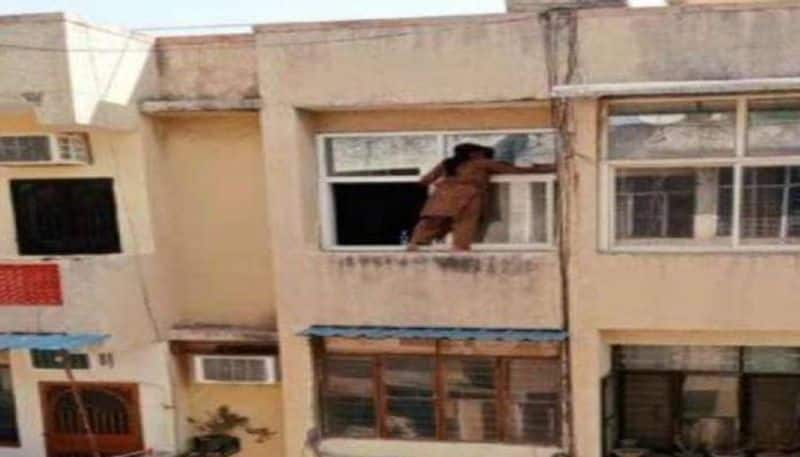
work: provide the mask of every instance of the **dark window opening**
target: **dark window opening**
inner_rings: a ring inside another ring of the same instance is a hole
[[[12,180],[11,189],[16,223],[17,237],[20,255],[60,255],[117,253],[121,251],[112,179],[55,179],[53,180]]]
[[[39,369],[64,369],[64,352],[56,350],[31,350],[30,352],[33,367]],[[81,353],[79,354],[69,354],[70,362],[71,369],[89,369],[90,366],[88,354]]]
[[[401,245],[410,237],[427,197],[426,189],[415,183],[383,183],[379,184],[333,184],[333,195],[336,218],[336,234],[339,245],[348,246],[387,245]]]
[[[5,446],[19,446],[19,436],[16,415],[15,403],[10,366],[0,362],[0,447]]]

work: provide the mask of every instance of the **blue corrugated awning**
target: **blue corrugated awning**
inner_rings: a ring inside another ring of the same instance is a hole
[[[23,349],[54,350],[71,350],[101,344],[109,337],[109,335],[95,334],[52,334],[30,333],[0,333],[0,350]]]
[[[523,342],[553,342],[564,341],[567,337],[567,332],[559,330],[538,329],[498,328],[442,327],[400,327],[378,326],[329,326],[315,325],[300,333],[301,336],[354,338],[355,339],[428,339],[490,341]]]

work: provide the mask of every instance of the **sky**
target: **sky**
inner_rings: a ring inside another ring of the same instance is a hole
[[[93,23],[119,26],[131,29],[183,26],[199,26],[211,24],[287,22],[443,15],[489,13],[499,13],[505,10],[505,0],[132,0],[0,0],[0,15],[25,13],[62,11],[74,13]],[[631,0],[642,3],[658,2],[662,0]],[[163,32],[153,31],[150,33],[159,34]]]

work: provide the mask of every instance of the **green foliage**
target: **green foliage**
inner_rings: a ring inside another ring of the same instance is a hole
[[[251,427],[250,422],[250,418],[238,414],[233,411],[226,405],[222,405],[214,412],[207,412],[204,420],[189,418],[186,420],[193,426],[197,433],[204,435],[230,435],[238,429],[246,433],[255,437],[257,443],[262,443],[273,436],[276,433],[265,427]]]

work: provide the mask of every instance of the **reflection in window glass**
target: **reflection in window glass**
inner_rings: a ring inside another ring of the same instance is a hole
[[[546,183],[516,182],[501,182],[491,184],[489,191],[488,204],[484,212],[480,230],[476,234],[476,242],[493,244],[500,243],[520,244],[547,243],[547,226]]]
[[[666,104],[654,104],[650,108],[638,106],[634,107],[615,106],[609,120],[609,156],[613,159],[676,158],[705,157],[723,157],[735,155],[735,104],[731,102],[678,102]]]
[[[329,176],[380,176],[384,175],[405,176],[418,176],[426,173],[436,165],[442,158],[439,148],[437,135],[393,135],[389,136],[336,137],[328,138],[326,142],[326,156]]]
[[[775,156],[800,154],[800,100],[794,99],[777,99],[773,100],[748,101],[748,128],[747,135],[748,141],[747,154],[754,156]]]
[[[618,348],[618,362],[621,368],[632,370],[689,370],[712,371],[737,371],[739,367],[739,352],[737,347],[707,346],[623,346]]]
[[[454,147],[459,143],[471,142],[495,148],[495,159],[519,166],[527,166],[537,163],[545,163],[549,164],[555,162],[556,137],[551,131],[541,133],[483,134],[467,134],[445,135],[445,143],[448,155],[452,155]]]
[[[325,359],[325,381],[322,394],[324,407],[323,422],[325,433],[335,436],[360,437],[373,437],[377,435],[374,398],[375,394],[373,382],[373,359],[369,357],[356,357],[335,356]]]
[[[495,360],[490,358],[467,358],[463,359],[449,359],[445,361],[445,393],[446,399],[444,404],[445,418],[446,423],[445,434],[448,440],[471,441],[494,441],[498,439],[496,397]]]
[[[557,443],[560,432],[561,424],[560,389],[561,375],[560,362],[556,360],[529,360],[517,359],[509,362],[509,388],[510,402],[507,431],[510,441],[521,442]]]
[[[729,225],[731,208],[720,191],[723,169],[713,168],[692,169],[631,169],[618,171],[616,181],[616,237],[619,242],[634,244],[638,242],[651,243],[659,239],[667,241],[681,239],[696,243],[726,243],[730,233],[724,228]]]
[[[433,358],[415,357],[389,357],[384,360],[383,379],[387,405],[386,432],[389,437],[410,439],[431,438],[436,437],[436,427],[434,401],[434,372],[435,364]]]
[[[689,375],[684,379],[682,391],[682,430],[684,441],[692,448],[717,449],[732,449],[738,441],[739,417],[739,379],[734,376],[723,376]]]

